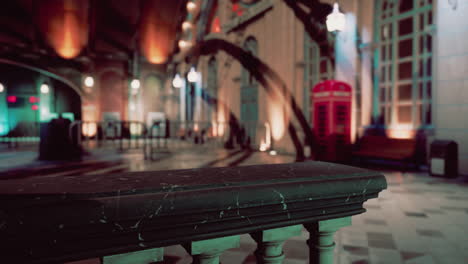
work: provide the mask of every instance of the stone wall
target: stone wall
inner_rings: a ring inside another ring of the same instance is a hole
[[[434,69],[433,73],[434,79],[434,92],[433,115],[435,126],[435,138],[440,139],[448,139],[455,140],[459,146],[459,163],[460,173],[468,175],[468,80],[467,76],[468,70],[468,20],[466,16],[468,9],[468,2],[459,0],[457,1],[437,1],[435,16],[436,30],[434,36],[434,42],[435,46],[434,55]],[[449,2],[455,3],[451,6]]]

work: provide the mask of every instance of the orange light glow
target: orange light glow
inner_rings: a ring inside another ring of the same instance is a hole
[[[220,138],[221,137],[223,136],[225,132],[226,120],[224,110],[224,108],[220,107],[218,108],[217,117],[218,124],[217,129],[217,134]]]
[[[411,127],[413,126],[409,125],[399,124],[387,130],[387,133],[390,138],[405,139],[410,139],[415,137],[415,130]]]
[[[96,135],[97,130],[97,126],[96,123],[92,122],[84,122],[82,125],[82,134],[87,137],[94,137],[92,136]]]
[[[39,13],[39,26],[47,41],[61,57],[68,59],[77,57],[88,41],[88,6],[89,4],[87,0],[82,1],[64,0],[43,0],[39,6],[38,15]]]
[[[216,122],[212,122],[211,133],[213,137],[217,137],[217,128],[218,124]]]
[[[219,33],[221,32],[221,28],[220,21],[219,17],[215,17],[213,20],[211,28],[211,32],[214,33]]]
[[[285,116],[284,105],[280,102],[275,102],[270,105],[269,109],[269,113],[271,128],[271,134],[274,140],[278,140],[282,138],[284,136],[286,129],[286,121]]]
[[[93,103],[84,102],[83,105],[83,122],[81,130],[82,130],[82,134],[88,137],[91,137],[95,135],[97,131],[97,126],[95,121],[96,119],[96,107]]]
[[[267,123],[265,123],[265,138],[263,139],[261,139],[260,146],[259,150],[263,152],[264,151],[268,150],[271,146],[271,129],[269,124]]]
[[[172,52],[172,47],[175,37],[174,32],[171,31],[173,17],[163,16],[162,13],[165,12],[165,8],[168,4],[162,1],[154,0],[147,0],[145,3],[142,16],[142,21],[140,30],[141,34],[140,48],[147,60],[154,64],[161,64],[166,62],[170,53]]]
[[[390,138],[401,139],[409,139],[414,138],[414,131],[408,130],[394,129],[391,129],[387,130],[388,135]]]

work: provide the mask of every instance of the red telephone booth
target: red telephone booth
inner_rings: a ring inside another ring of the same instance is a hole
[[[313,126],[317,149],[314,150],[317,159],[329,161],[342,161],[346,159],[350,149],[351,141],[351,113],[352,91],[351,87],[346,83],[332,80],[328,80],[319,83],[312,88],[310,98],[313,109]]]

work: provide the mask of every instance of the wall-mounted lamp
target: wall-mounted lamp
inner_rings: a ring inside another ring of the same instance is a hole
[[[140,87],[140,81],[137,79],[133,79],[130,84],[131,88],[134,89],[139,89]]]
[[[50,90],[50,89],[48,85],[44,83],[44,85],[43,83],[40,87],[40,92],[44,94],[48,94]]]
[[[182,48],[182,50],[187,48],[191,46],[191,42],[186,40],[179,40],[178,45],[181,50]]]
[[[192,23],[188,21],[184,21],[182,24],[182,29],[183,31],[187,31],[192,28]]]
[[[192,83],[193,83],[197,82],[199,78],[199,74],[195,69],[194,67],[191,67],[189,72],[187,76],[188,81]]]
[[[174,77],[172,81],[172,86],[175,88],[181,88],[183,85],[183,81],[180,75],[177,73]]]
[[[134,103],[130,103],[129,107],[130,111],[135,111],[136,109],[136,107]]]
[[[0,93],[4,92],[5,88],[4,88],[3,84],[0,83]]]
[[[188,1],[190,2],[187,2],[186,9],[187,7],[187,11],[191,13],[195,11],[197,7],[196,3],[192,1]]]
[[[344,14],[339,11],[339,7],[338,3],[334,3],[333,7],[333,11],[327,16],[326,23],[328,31],[333,32],[342,31],[345,29],[346,19]]]
[[[93,87],[94,85],[94,78],[92,76],[88,76],[86,77],[85,77],[84,81],[84,85],[89,88]]]

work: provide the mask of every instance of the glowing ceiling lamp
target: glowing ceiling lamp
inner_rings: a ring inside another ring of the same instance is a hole
[[[3,84],[0,83],[0,93],[4,92],[5,88],[4,88]]]
[[[50,90],[50,89],[48,85],[44,83],[44,85],[43,83],[40,87],[40,92],[44,94],[48,94]]]
[[[326,23],[328,31],[332,32],[343,31],[345,28],[346,18],[345,20],[345,15],[339,11],[339,7],[338,3],[333,4],[333,9],[332,13],[327,16]]]
[[[87,88],[88,86],[89,88],[94,86],[94,81],[93,77],[89,76],[87,76],[84,80],[84,84]]]
[[[183,85],[183,81],[179,74],[177,73],[172,81],[172,83],[173,87],[177,88],[181,88]]]
[[[133,79],[130,84],[131,88],[135,89],[139,89],[140,87],[140,81],[137,79]]]
[[[193,83],[197,82],[199,78],[199,73],[194,69],[196,68],[192,67],[191,68],[187,76],[187,78],[189,82]]]
[[[142,9],[141,20],[139,28],[139,41],[140,49],[147,60],[153,64],[163,64],[167,62],[170,54],[173,52],[173,45],[176,40],[175,31],[172,30],[173,24],[173,17],[166,14],[171,14],[170,4],[167,4],[172,1],[149,0],[147,1],[138,1],[143,3]]]
[[[36,13],[38,27],[44,36],[44,38],[47,42],[62,58],[69,59],[73,58],[79,55],[82,50],[88,43],[88,19],[89,1],[85,1],[63,0],[59,1],[53,0],[42,0]]]

